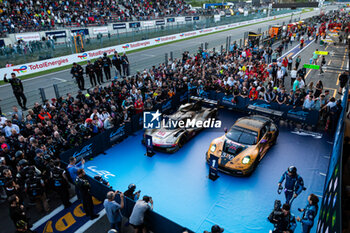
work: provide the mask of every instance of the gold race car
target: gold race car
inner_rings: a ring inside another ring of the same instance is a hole
[[[226,173],[239,176],[250,175],[258,165],[259,161],[263,158],[270,147],[275,144],[279,133],[278,129],[271,119],[257,115],[246,117],[238,119],[232,127],[222,136],[213,140],[205,157],[208,163],[211,155],[218,157],[218,169]]]

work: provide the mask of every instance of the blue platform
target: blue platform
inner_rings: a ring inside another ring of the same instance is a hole
[[[276,145],[270,149],[253,174],[249,177],[233,177],[219,172],[220,177],[214,182],[208,179],[208,166],[205,161],[205,155],[211,141],[215,138],[224,134],[224,127],[229,128],[241,114],[222,110],[218,117],[224,123],[221,130],[216,129],[204,130],[177,152],[173,154],[157,153],[151,158],[145,156],[145,148],[141,143],[142,131],[138,132],[135,136],[131,136],[119,144],[107,151],[105,155],[101,155],[86,163],[85,167],[88,175],[94,176],[99,173],[105,175],[115,190],[125,191],[130,183],[135,183],[138,189],[142,189],[142,195],[149,195],[153,197],[154,203],[154,210],[160,214],[196,232],[202,232],[209,229],[215,223],[225,228],[225,233],[237,233],[266,232],[273,227],[266,219],[273,207],[274,199],[280,199],[284,202],[284,195],[277,195],[277,183],[282,173],[291,165],[296,166],[300,175],[304,178],[305,185],[307,189],[294,201],[292,211],[298,217],[297,208],[303,208],[310,192],[320,196],[322,195],[331,149],[330,139],[323,135],[322,138],[307,135],[303,136],[290,132],[294,130],[286,126],[279,126],[280,132]],[[296,232],[301,232],[301,227],[299,223]],[[316,232],[315,225],[312,232]]]

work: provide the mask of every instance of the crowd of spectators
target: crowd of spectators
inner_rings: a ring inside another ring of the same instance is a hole
[[[154,19],[160,17],[187,15],[193,15],[195,12],[182,0],[149,1],[125,0],[110,0],[86,1],[66,0],[54,2],[46,0],[32,0],[16,1],[4,0],[0,2],[0,33],[15,33],[31,31],[51,30],[60,27],[75,26],[104,25],[110,22],[122,22],[129,21],[134,19],[139,20],[145,20]]]
[[[50,206],[47,200],[47,196],[53,184],[52,169],[58,166],[59,154],[69,149],[80,145],[85,141],[107,129],[124,124],[130,120],[132,115],[141,113],[145,110],[151,110],[156,104],[160,104],[171,98],[178,92],[189,91],[191,95],[206,96],[208,91],[222,92],[234,102],[238,96],[255,100],[260,99],[269,103],[274,102],[302,108],[306,110],[314,109],[320,111],[322,121],[337,122],[337,117],[341,111],[340,102],[329,96],[329,92],[323,89],[321,80],[314,86],[310,82],[307,86],[304,79],[306,71],[302,68],[298,69],[298,62],[285,58],[277,58],[285,48],[304,37],[314,36],[317,32],[317,25],[309,25],[286,34],[280,46],[274,49],[270,47],[265,48],[252,44],[246,47],[240,48],[237,44],[233,44],[229,51],[221,53],[209,52],[200,48],[196,54],[191,55],[185,51],[180,59],[169,60],[168,64],[160,64],[123,80],[115,81],[104,87],[97,86],[90,89],[84,94],[81,90],[77,95],[69,94],[58,99],[47,100],[43,105],[36,103],[26,114],[14,106],[11,114],[0,118],[0,176],[1,180],[0,184],[1,198],[6,199],[10,202],[10,216],[16,226],[20,220],[28,223],[24,204],[27,196],[30,201],[37,203],[38,210],[49,211]],[[287,82],[291,82],[291,89],[287,90]],[[315,64],[319,62],[316,57]],[[33,185],[35,178],[37,183]]]

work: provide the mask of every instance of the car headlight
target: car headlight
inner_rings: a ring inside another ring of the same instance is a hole
[[[210,151],[213,152],[216,150],[216,144],[214,144],[210,147]]]
[[[247,156],[245,156],[242,160],[242,164],[248,164],[249,163],[251,159],[249,155]]]

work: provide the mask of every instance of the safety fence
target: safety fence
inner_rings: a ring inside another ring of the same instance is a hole
[[[336,232],[342,232],[342,165],[343,145],[344,135],[344,124],[345,114],[347,110],[348,102],[349,85],[347,85],[344,94],[342,101],[342,111],[338,122],[337,129],[335,133],[335,137],[331,156],[326,179],[324,188],[323,195],[317,227],[317,233]]]

